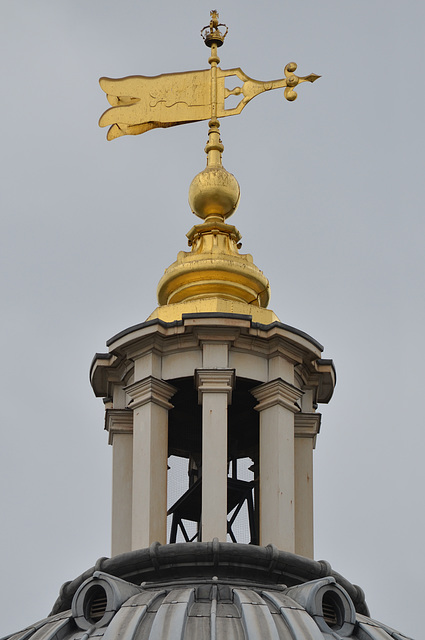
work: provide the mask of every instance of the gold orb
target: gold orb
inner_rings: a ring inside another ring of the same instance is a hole
[[[193,179],[189,189],[189,204],[193,212],[199,217],[204,220],[212,216],[218,216],[225,219],[231,216],[238,206],[240,197],[240,187],[235,177],[221,166],[216,166],[212,167],[208,167],[198,174]]]

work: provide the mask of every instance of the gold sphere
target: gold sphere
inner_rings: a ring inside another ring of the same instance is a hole
[[[235,177],[221,166],[208,167],[194,177],[189,188],[189,204],[193,212],[199,217],[204,220],[212,216],[218,216],[225,219],[231,216],[237,208],[240,200],[240,187]]]

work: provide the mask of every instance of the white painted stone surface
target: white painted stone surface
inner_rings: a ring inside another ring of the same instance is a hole
[[[114,436],[113,449],[113,466],[112,481],[113,485],[112,498],[112,520],[111,543],[111,552],[113,556],[131,550],[132,523],[132,487],[133,465],[132,461],[133,451],[133,433],[120,433]]]
[[[202,369],[196,372],[196,377],[199,399],[202,404],[202,492],[201,535],[202,541],[208,541],[216,537],[221,541],[227,541],[227,483],[228,467],[227,444],[227,407],[231,400],[231,393],[234,380],[234,370]]]
[[[260,545],[272,543],[281,549],[295,553],[295,512],[294,445],[294,414],[298,409],[296,403],[302,392],[280,378],[261,385],[252,391],[259,403],[255,408],[260,414],[259,455],[260,499]]]
[[[156,541],[166,544],[167,480],[168,440],[168,412],[172,407],[169,401],[176,389],[164,381],[149,377],[126,388],[127,393],[132,397],[133,419],[133,470],[132,501],[132,549],[143,548]]]
[[[321,414],[316,413],[297,413],[295,417],[295,457],[294,462],[295,484],[295,553],[314,559],[313,480],[313,450],[315,446],[316,437],[320,427]]]
[[[253,353],[231,350],[229,354],[229,367],[235,369],[237,376],[256,380],[259,382],[265,382],[269,379],[268,372],[268,363],[267,358],[264,357],[264,354],[258,355]]]
[[[113,447],[112,462],[112,515],[111,550],[112,556],[131,550],[132,512],[133,443],[133,415],[131,411],[123,409],[109,409],[106,414],[106,427],[109,433],[109,442]],[[123,391],[121,396],[126,397]]]
[[[164,380],[171,380],[184,377],[193,377],[195,370],[202,367],[202,352],[199,347],[195,350],[182,350],[175,353],[168,354],[163,356],[162,369]]]

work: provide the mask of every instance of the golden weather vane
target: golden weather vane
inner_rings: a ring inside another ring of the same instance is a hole
[[[220,61],[216,51],[223,43],[228,31],[226,25],[219,23],[218,11],[212,10],[210,24],[200,31],[205,43],[211,50],[209,61],[211,69],[153,76],[133,76],[117,79],[102,77],[99,82],[112,107],[103,113],[99,121],[100,127],[109,126],[107,137],[108,141],[127,134],[137,135],[158,127],[162,128],[211,119],[210,128],[218,130],[219,124],[217,118],[240,114],[248,102],[261,93],[273,89],[284,88],[285,98],[290,101],[296,100],[297,94],[293,88],[304,82],[313,82],[321,76],[313,74],[303,77],[295,75],[297,65],[293,62],[286,64],[284,71],[284,78],[265,82],[252,79],[239,68],[223,70],[217,66]],[[225,87],[225,77],[238,77],[242,84],[230,90]],[[226,109],[226,99],[230,96],[242,96],[236,107]],[[225,33],[220,32],[219,27],[226,27]]]

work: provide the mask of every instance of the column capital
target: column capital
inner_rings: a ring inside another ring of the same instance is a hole
[[[105,413],[105,428],[109,433],[109,438],[108,443],[113,445],[113,438],[115,434],[132,434],[133,430],[133,412],[129,409],[107,409]]]
[[[316,441],[316,437],[320,430],[321,420],[321,413],[299,413],[295,415],[295,438],[309,438],[313,439],[313,449]]]
[[[166,409],[172,409],[173,405],[169,402],[172,397],[177,392],[176,388],[163,380],[151,376],[149,376],[124,388],[125,391],[132,399],[129,404],[129,409],[134,409],[142,406],[148,403],[156,404]]]
[[[226,393],[228,404],[230,404],[232,392],[235,380],[235,369],[195,369],[195,383],[198,390],[198,401],[200,405],[202,402],[202,393]]]
[[[282,406],[290,411],[297,414],[300,410],[297,402],[303,393],[300,389],[280,378],[259,385],[250,391],[255,398],[260,403],[254,407],[257,411],[262,411],[271,407],[278,405]]]

